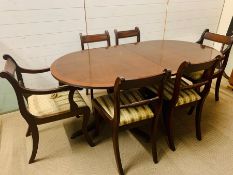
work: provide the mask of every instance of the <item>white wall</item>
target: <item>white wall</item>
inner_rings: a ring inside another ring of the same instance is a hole
[[[71,0],[67,1],[61,0],[38,0],[40,1],[32,0],[0,0],[0,55],[7,53],[13,56],[22,66],[30,68],[36,68],[49,67],[52,62],[57,58],[69,52],[80,50],[79,32],[85,32],[84,4],[83,0]],[[38,86],[44,87],[44,85],[54,85],[51,76],[41,74],[41,76],[34,78],[28,76],[28,85],[33,86]]]
[[[30,68],[37,68],[48,67],[57,58],[69,52],[80,50],[80,46],[79,33],[86,33],[86,29],[89,34],[102,33],[106,30],[110,31],[112,44],[114,43],[113,29],[124,30],[132,29],[136,26],[140,27],[142,41],[157,39],[174,39],[192,41],[196,41],[205,28],[209,28],[213,31],[216,32],[219,19],[223,3],[223,0],[133,0],[73,0],[66,1],[62,0],[0,0],[0,55],[7,53],[11,55],[23,66]],[[44,87],[50,85],[55,85],[55,81],[51,81],[51,76],[48,75],[35,78],[28,77],[28,85],[35,87]],[[2,69],[3,62],[0,58],[0,68]],[[87,19],[85,22],[85,10]],[[84,1],[86,7],[84,10]]]
[[[225,3],[219,26],[218,31],[219,34],[226,34],[228,27],[231,21],[231,19],[233,15],[233,0],[226,0]],[[229,76],[233,68],[233,50],[230,54],[229,60],[228,64],[226,68],[226,72]]]
[[[201,33],[207,28],[214,32],[217,32],[218,23],[222,9],[223,4],[223,0],[170,0],[168,6],[167,23],[166,28],[165,39],[170,39],[190,41],[197,41],[200,37]]]
[[[87,28],[89,34],[96,33],[102,33],[106,30],[108,30],[111,36],[111,42],[114,46],[114,32],[113,34],[114,29],[121,30],[125,30],[134,29],[135,25],[139,27],[141,31],[141,38],[142,40],[162,39],[164,26],[164,22],[166,10],[166,0],[127,0],[129,1],[121,0],[101,0],[103,1],[95,0],[86,0],[87,14]],[[125,40],[120,42],[122,43],[129,42]]]

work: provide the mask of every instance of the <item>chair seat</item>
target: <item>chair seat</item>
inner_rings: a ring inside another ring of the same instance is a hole
[[[63,92],[59,92],[54,94],[38,95],[33,95],[28,98],[28,110],[31,114],[40,118],[57,115],[59,114],[66,113],[70,111],[70,104],[68,98],[69,91],[65,91]],[[77,89],[74,94],[74,100],[78,106],[78,107],[82,107],[87,106],[86,102],[83,99],[79,93]]]
[[[142,106],[126,108],[120,110],[120,122],[119,124],[120,126],[143,120],[148,119],[153,117],[154,115],[152,111],[147,104]],[[98,97],[95,99],[99,104],[107,113],[113,120],[114,116],[114,99],[113,94],[108,94],[110,95],[106,95]],[[143,98],[139,91],[137,90],[130,90],[132,91],[127,91],[121,92],[120,97],[120,104],[122,105],[129,104],[133,102],[137,102],[142,100]]]
[[[183,105],[189,103],[200,100],[201,98],[197,92],[195,90],[191,89],[186,89],[188,90],[181,90],[176,105],[177,106]],[[167,100],[171,100],[172,98],[174,88],[175,78],[172,78],[167,81],[164,86],[164,99]],[[158,87],[159,86],[156,85],[148,87],[152,92],[157,93],[158,91]],[[186,86],[189,84],[182,80],[181,81],[181,86]]]

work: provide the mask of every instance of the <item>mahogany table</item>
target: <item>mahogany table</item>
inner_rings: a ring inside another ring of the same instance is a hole
[[[153,41],[147,41],[134,44],[128,44],[104,48],[99,48],[74,52],[63,56],[55,61],[51,66],[51,73],[57,80],[65,84],[83,88],[104,89],[114,86],[115,79],[119,76],[128,79],[132,79],[145,77],[160,74],[165,69],[169,69],[175,74],[180,64],[184,61],[188,61],[192,63],[198,63],[208,61],[221,54],[220,52],[210,47],[201,45],[194,43],[181,41],[167,40],[157,40]]]
[[[194,43],[181,41],[163,40],[158,40],[156,41],[148,41],[135,44],[128,44],[104,48],[99,48],[81,51],[79,51],[65,55],[55,61],[51,66],[51,73],[58,81],[68,85],[85,88],[94,89],[106,89],[114,86],[115,79],[119,76],[128,79],[133,79],[145,77],[160,74],[165,69],[169,69],[175,74],[180,64],[184,61],[188,61],[192,63],[198,63],[208,61],[221,54],[220,52],[212,48]],[[72,135],[72,139],[82,134],[81,129]],[[93,124],[88,126],[88,130],[93,129]]]

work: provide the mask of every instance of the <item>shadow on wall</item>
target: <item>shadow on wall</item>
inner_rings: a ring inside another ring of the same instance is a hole
[[[7,80],[5,79],[0,78],[0,114],[2,114],[18,110],[18,105],[15,93],[13,88]],[[0,42],[0,71],[2,71],[4,67],[5,62],[4,61],[2,58],[2,55],[8,53],[12,52],[12,50],[11,50],[4,45]]]
[[[14,90],[8,81],[4,79],[0,79],[0,114],[2,114],[18,110],[18,105],[16,96]]]

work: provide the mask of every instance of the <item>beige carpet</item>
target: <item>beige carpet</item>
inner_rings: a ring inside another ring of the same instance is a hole
[[[232,113],[233,105],[233,92],[226,88],[226,82],[222,85],[219,102],[214,101],[213,88],[206,102],[203,113],[202,127],[203,141],[198,141],[195,137],[194,117],[185,115],[187,111],[176,112],[175,141],[177,150],[173,152],[169,149],[166,143],[166,138],[163,133],[163,129],[160,129],[160,136],[158,140],[158,146],[159,164],[154,164],[152,160],[150,144],[145,142],[138,136],[136,136],[129,132],[122,132],[120,135],[120,148],[123,166],[126,174],[133,175],[201,175],[221,175],[219,174],[229,175],[233,175],[233,117]],[[101,133],[101,137],[97,139],[98,145],[93,148],[89,147],[82,136],[72,141],[69,137],[75,130],[80,128],[81,121],[74,118],[65,120],[50,124],[47,124],[39,127],[40,136],[40,140],[37,158],[38,161],[29,165],[27,162],[31,152],[31,137],[26,138],[25,134],[27,127],[19,112],[15,112],[0,116],[0,143],[0,175],[112,175],[117,173],[109,129],[105,127]]]

